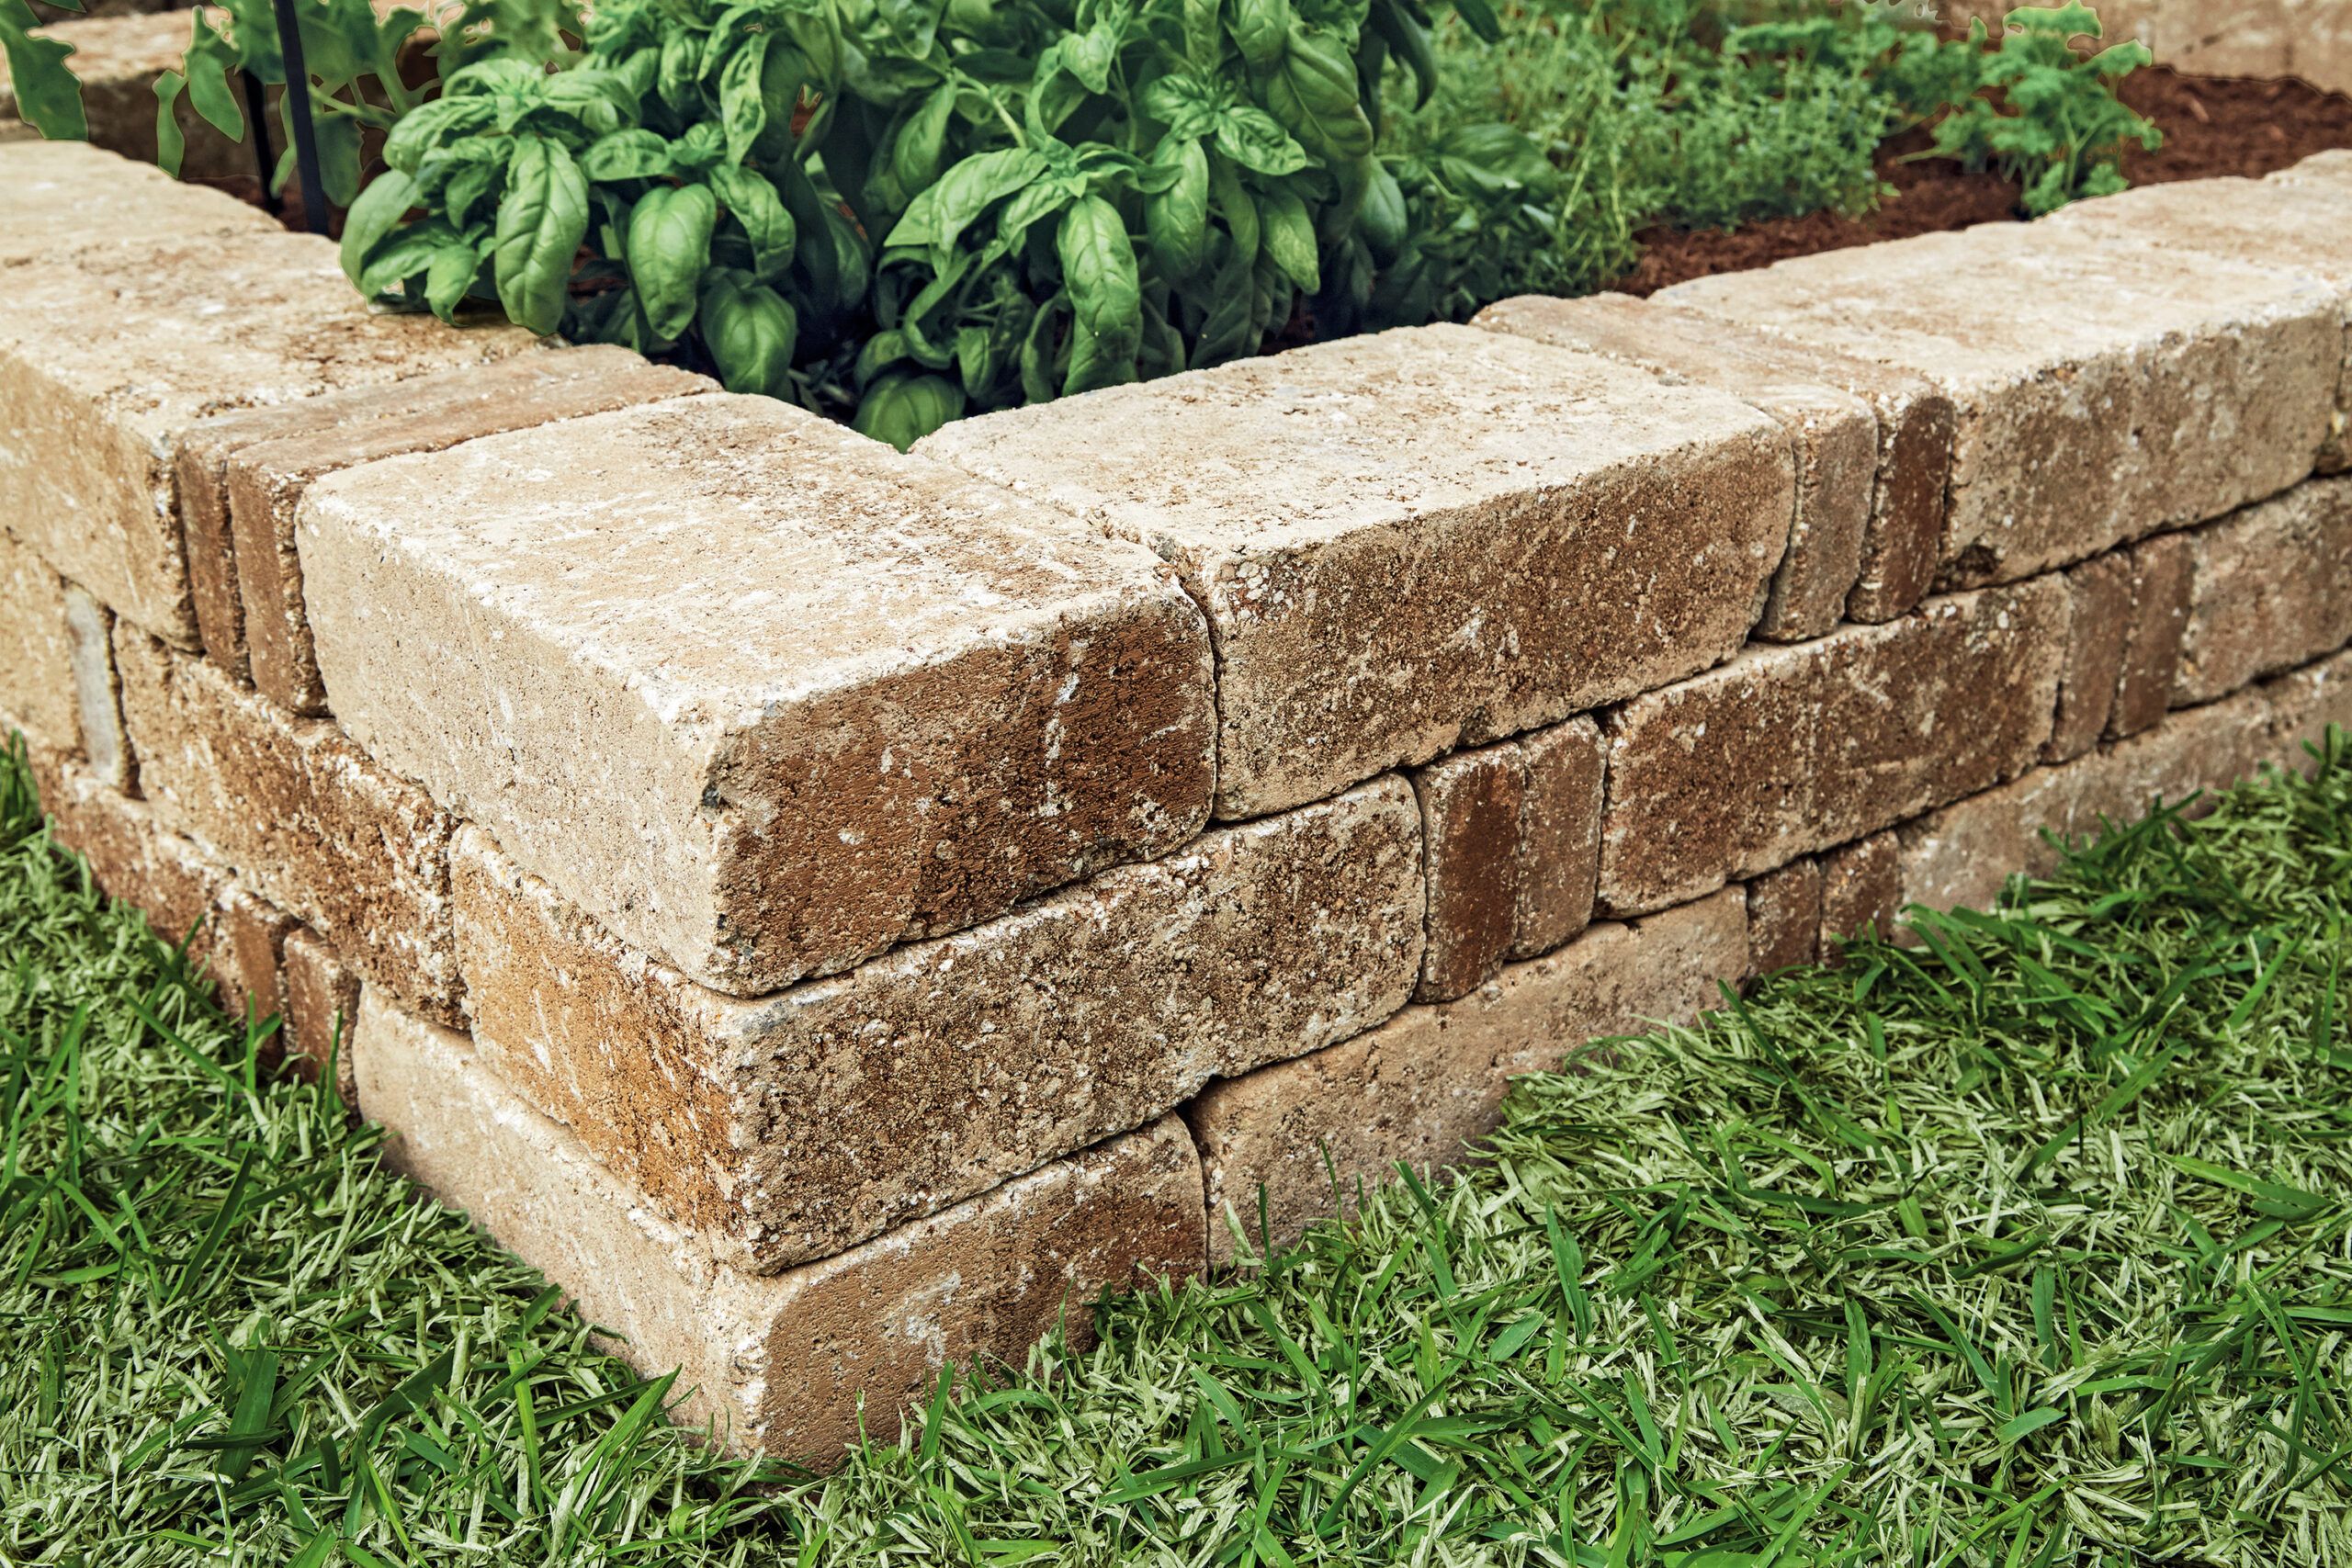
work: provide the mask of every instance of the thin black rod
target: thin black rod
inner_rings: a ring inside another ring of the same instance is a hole
[[[329,228],[329,218],[311,109],[309,81],[299,27],[295,0],[272,0],[287,77],[284,102],[290,122],[304,208],[305,225],[314,233],[325,234]]]
[[[240,70],[247,118],[253,132],[254,152],[264,209],[274,217],[279,213],[282,204],[273,186],[275,175],[274,159],[267,125],[267,107],[265,86],[251,70]]]

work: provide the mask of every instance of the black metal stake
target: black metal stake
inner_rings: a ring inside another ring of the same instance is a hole
[[[311,231],[323,235],[329,231],[329,218],[311,110],[308,76],[299,28],[295,0],[272,0],[287,77],[284,103],[288,112],[303,202],[305,224]]]
[[[275,168],[267,126],[267,107],[264,85],[251,70],[240,70],[247,118],[252,129],[260,188],[260,200],[265,210],[274,217],[280,213],[282,204],[273,186]]]

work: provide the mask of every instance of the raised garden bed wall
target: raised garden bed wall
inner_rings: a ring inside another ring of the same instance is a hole
[[[2104,42],[2137,39],[2161,62],[2183,72],[2211,75],[2270,78],[2294,75],[2324,89],[2352,93],[2352,5],[2346,0],[2098,0]],[[2010,6],[1998,0],[1949,0],[1938,9],[1946,20],[1962,26],[1975,18],[1996,30]]]
[[[321,242],[88,147],[0,144],[1,710],[27,734],[57,836],[219,976],[231,1004],[284,1013],[289,1051],[328,1058],[396,1160],[563,1285],[730,1443],[822,1461],[859,1428],[886,1435],[946,1358],[1020,1355],[1097,1293],[1234,1256],[1227,1207],[1284,1239],[1358,1179],[1449,1160],[1493,1122],[1507,1077],[1837,945],[1910,901],[1984,903],[2062,839],[2281,761],[2352,703],[2352,475],[2343,473],[2352,300],[2352,153],[2324,154],[2275,177],[2157,186],[2015,224],[1826,254],[1630,299],[1509,300],[1465,325],[1363,337],[948,426],[907,457],[808,415],[631,357],[366,310]]]

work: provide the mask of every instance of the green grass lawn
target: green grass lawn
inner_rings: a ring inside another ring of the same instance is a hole
[[[1094,1563],[2284,1564],[2352,1563],[2352,1055],[2343,1024],[2352,884],[2352,756],[2241,790],[2194,824],[2168,816],[2118,835],[1994,913],[1926,921],[1926,949],[1860,948],[1841,971],[1792,971],[1700,1025],[1620,1044],[1598,1069],[1521,1079],[1491,1163],[1440,1185],[1398,1182],[1262,1267],[1112,1303],[1092,1352],[1050,1347],[826,1479],[762,1472],[714,1459],[660,1419],[669,1390],[597,1352],[540,1280],[387,1174],[329,1094],[256,1071],[256,1039],[44,836],[20,768],[0,773],[0,1030],[8,1097],[0,1171],[0,1563]]]

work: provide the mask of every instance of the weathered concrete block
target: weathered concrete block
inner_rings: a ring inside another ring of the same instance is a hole
[[[710,394],[564,422],[348,469],[312,484],[298,516],[299,553],[308,615],[334,711],[351,734],[630,942],[716,987],[746,995],[846,967],[903,941],[960,929],[1102,867],[1163,853],[1193,837],[1206,816],[1213,778],[1213,681],[1206,627],[1170,574],[1140,548],[1094,538],[1068,519],[770,400]]]
[[[2071,204],[2049,218],[2054,228],[2109,244],[2142,244],[2170,252],[2217,256],[2272,270],[2290,270],[2309,276],[2335,293],[2345,329],[2345,351],[2330,437],[2318,460],[2323,468],[2341,468],[2346,460],[2346,412],[2352,407],[2352,188],[2323,180],[2289,181],[2211,178],[2143,186],[2111,196]]]
[[[299,928],[296,921],[240,882],[234,882],[219,898],[210,916],[213,927],[212,966],[220,978],[222,1008],[236,1018],[256,1024],[274,1016],[283,1019],[288,1002],[281,982],[281,955],[289,933]],[[266,1048],[273,1057],[284,1051],[283,1038],[267,1043]]]
[[[48,268],[65,256],[95,248],[183,245],[195,237],[284,233],[282,228],[260,209],[222,192],[176,182],[154,166],[79,141],[49,141],[37,139],[0,142],[0,271],[24,264]],[[144,115],[152,136],[157,112],[151,89]],[[180,13],[178,39],[184,48],[190,26],[186,13]],[[9,274],[11,294],[22,277]]]
[[[265,694],[296,713],[323,713],[325,703],[306,616],[294,528],[295,509],[311,482],[327,474],[391,456],[443,450],[465,440],[718,388],[704,378],[649,362],[622,348],[599,346],[518,355],[495,364],[417,377],[388,388],[356,389],[267,408],[243,410],[201,422],[186,434],[179,448],[178,471],[195,614],[208,656],[235,671],[247,669],[250,625],[250,678]]]
[[[1590,1039],[1641,1030],[1653,1021],[1685,1021],[1718,1002],[1720,984],[1737,982],[1748,957],[1744,900],[1736,889],[1627,924],[1601,923],[1548,956],[1506,967],[1496,977],[1459,1001],[1410,1007],[1380,1028],[1328,1049],[1209,1086],[1186,1112],[1206,1165],[1211,1256],[1227,1260],[1237,1249],[1227,1208],[1239,1216],[1252,1245],[1260,1245],[1260,1187],[1277,1247],[1295,1239],[1311,1220],[1351,1206],[1356,1185],[1377,1186],[1401,1163],[1425,1169],[1461,1163],[1473,1142],[1494,1129],[1510,1077],[1555,1067]]]
[[[1879,482],[1879,421],[1874,410],[1840,383],[1886,377],[1884,368],[1851,361],[1843,375],[1822,376],[1804,360],[1821,358],[1705,317],[1624,296],[1607,293],[1573,299],[1530,296],[1499,302],[1480,312],[1472,324],[1637,366],[1664,378],[1724,391],[1774,419],[1789,436],[1795,463],[1795,502],[1789,546],[1774,576],[1753,635],[1773,640],[1797,640],[1824,634],[1838,623],[1860,570]],[[1873,559],[1883,562],[1891,547],[1926,560],[1911,599],[1924,593],[1940,532],[1940,493],[1921,534],[1924,551],[1882,536],[1871,541]]]
[[[1420,810],[1427,898],[1427,934],[1416,998],[1424,1001],[1451,999],[1472,989],[1499,968],[1513,940],[1518,909],[1520,829],[1527,791],[1526,761],[1516,746],[1507,743],[1453,754],[1416,772],[1411,782]]]
[[[198,646],[173,480],[175,443],[196,420],[232,407],[289,401],[342,387],[383,385],[416,374],[503,357],[531,344],[528,335],[504,325],[454,331],[429,318],[372,312],[343,276],[330,243],[281,231],[186,238],[154,246],[91,248],[64,260],[7,268],[8,310],[0,318],[0,514],[20,539],[125,618],[183,649]]]
[[[115,652],[142,791],[162,820],[208,845],[273,902],[321,930],[363,974],[381,982],[412,1008],[446,1020],[458,1018],[458,982],[448,897],[448,846],[458,826],[416,786],[379,765],[328,722],[297,718],[247,690],[206,660],[175,652],[132,628],[118,626]]]
[[[1660,299],[1804,342],[1911,369],[1944,389],[1959,407],[1939,581],[1950,588],[2008,581],[2074,561],[2164,527],[2203,520],[2273,492],[2306,475],[2328,436],[2345,352],[2335,292],[2303,274],[2246,266],[2213,254],[2104,243],[2077,232],[2040,223],[1993,225],[1799,258],[1761,269],[1698,279],[1661,292]],[[1984,279],[2002,279],[1997,303],[1987,299]]]
[[[2189,705],[2224,695],[2254,680],[2311,660],[2352,640],[2352,478],[2312,481],[2183,536],[2191,578],[2170,700]]]
[[[721,996],[618,943],[545,883],[524,875],[473,830],[457,854],[458,931],[474,1035],[488,1064],[735,1266],[762,1272],[836,1251],[1173,1109],[1208,1080],[1338,1041],[1383,1021],[1407,1001],[1419,971],[1423,915],[1418,811],[1405,781],[1391,776],[1332,801],[1210,833],[1162,861],[1116,869],[975,929],[890,953],[843,976],[751,1002]]]
[[[135,767],[121,713],[120,684],[111,654],[114,617],[107,608],[78,585],[67,584],[63,595],[72,691],[84,764],[96,780],[116,790],[137,795]]]
[[[1878,830],[1929,807],[1989,786],[2030,766],[2050,734],[2067,629],[2067,592],[2054,579],[1932,600],[1906,619],[1879,626],[1849,626],[1812,643],[1748,651],[1727,666],[1630,702],[1613,716],[1599,891],[1602,908],[1622,913],[1662,908]]]
[[[1606,746],[1599,728],[1590,717],[1579,716],[1512,741],[1524,760],[1527,784],[1519,823],[1517,915],[1510,953],[1513,958],[1532,958],[1573,939],[1585,929],[1591,916],[1598,874]]]
[[[2178,668],[2190,605],[2193,557],[2184,536],[2172,535],[2143,541],[2130,551],[2133,577],[2132,598],[2116,695],[2109,723],[2109,734],[2118,738],[2134,734],[2160,721],[2168,707]]]
[[[2311,750],[2324,745],[2330,726],[2343,729],[2352,742],[2352,654],[2345,652],[2262,683],[2257,692],[2269,711],[2266,743],[2271,759],[2309,773],[2317,765]]]
[[[1098,1293],[1203,1268],[1204,1224],[1200,1164],[1181,1122],[1173,1116],[1045,1168],[842,1254],[773,1277],[746,1276],[713,1261],[696,1235],[665,1224],[563,1129],[540,1116],[471,1056],[462,1037],[394,1012],[372,986],[362,1004],[356,1052],[361,1105],[392,1133],[385,1156],[567,1290],[580,1316],[612,1331],[611,1348],[650,1375],[677,1368],[685,1425],[714,1424],[720,1442],[831,1467],[857,1435],[862,1393],[865,1430],[878,1442],[894,1442],[904,1408],[925,1398],[945,1362],[989,1356],[1019,1364],[1029,1344],[1066,1321],[1080,1347],[1089,1339],[1089,1305]]]
[[[2132,621],[2135,575],[2130,552],[2117,550],[2080,564],[2064,573],[2070,604],[2067,649],[2061,671],[2057,708],[2052,737],[2044,750],[2046,761],[2065,761],[2088,750],[2106,733],[2113,714]]]
[[[280,980],[284,1014],[284,1045],[289,1066],[313,1080],[333,1064],[336,1089],[347,1106],[357,1106],[356,1070],[351,1043],[358,1017],[362,983],[357,974],[344,964],[333,945],[309,928],[298,926],[285,935],[281,956]]]
[[[2059,843],[2078,843],[2098,838],[2107,825],[2139,821],[2159,796],[2169,805],[2249,775],[2275,750],[2269,729],[2274,709],[2260,692],[2248,692],[2225,701],[2172,714],[2156,726],[2067,763],[2035,770],[2008,784],[1948,806],[1900,829],[1904,902],[1937,908],[1991,908],[2012,873],[2044,875],[2059,863]]]
[[[1849,941],[1867,931],[1883,937],[1892,935],[1904,900],[1899,840],[1891,830],[1835,848],[1821,856],[1821,925],[1818,946],[1823,962],[1838,963]]]
[[[1744,978],[1751,980],[1787,968],[1814,963],[1819,955],[1821,930],[1824,922],[1822,865],[1819,860],[1806,855],[1747,881],[1745,887],[1748,958]]]
[[[1789,535],[1795,491],[1786,434],[1760,413],[1717,391],[1668,385],[1634,367],[1463,326],[1381,333],[948,425],[918,449],[1079,513],[1104,533],[1145,542],[1177,567],[1216,632],[1219,815],[1238,818],[1321,798],[1383,770],[1530,729],[1706,668],[1736,649],[1755,619]]]
[[[67,626],[66,585],[36,553],[0,527],[0,716],[41,735],[50,744],[76,754],[81,745],[72,638]]]
[[[77,763],[68,761],[42,780],[42,802],[54,840],[85,857],[93,882],[107,894],[141,910],[159,940],[175,944],[190,938],[190,957],[200,964],[209,960],[213,942],[211,913],[233,883],[230,869],[164,822],[150,806],[124,795]]]

